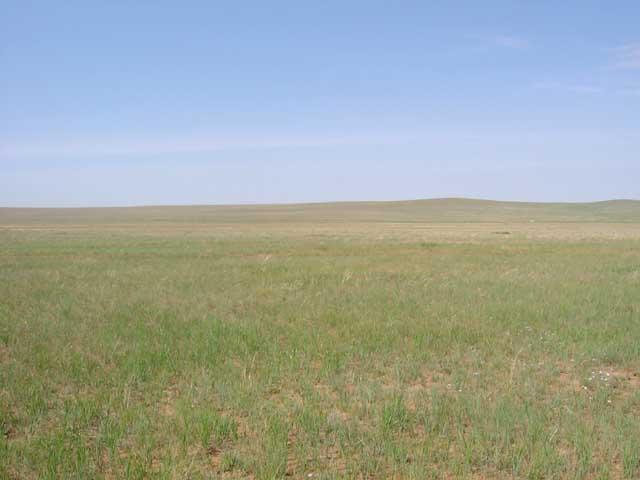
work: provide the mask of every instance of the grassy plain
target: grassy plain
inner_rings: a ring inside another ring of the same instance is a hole
[[[160,207],[80,210],[0,209],[0,478],[307,478],[640,479],[640,202],[606,202],[594,204],[520,204],[449,199],[411,202],[244,207]]]

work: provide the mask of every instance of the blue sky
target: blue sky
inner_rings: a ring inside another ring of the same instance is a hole
[[[59,206],[377,200],[457,196],[540,201],[581,201],[640,196],[640,1],[466,1],[325,1],[321,2],[125,1],[0,1],[0,206]]]

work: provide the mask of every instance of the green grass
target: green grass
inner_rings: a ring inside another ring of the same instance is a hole
[[[0,239],[0,478],[310,478],[526,478],[531,479],[640,478],[640,240],[632,236],[563,239],[491,233],[514,228],[489,226],[484,236],[451,240],[435,235],[382,236],[374,225],[345,237],[306,228],[296,234],[252,225],[241,231],[163,232],[68,229],[62,223],[46,230],[5,228]]]

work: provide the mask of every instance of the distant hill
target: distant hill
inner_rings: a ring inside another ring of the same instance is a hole
[[[640,223],[640,200],[615,200],[587,203],[545,203],[511,202],[457,198],[443,198],[405,201],[371,202],[345,202],[267,205],[229,205],[225,206],[207,205],[88,208],[0,208],[0,225],[67,224],[185,223],[206,223],[319,222],[418,222],[422,223],[497,222],[605,222]]]

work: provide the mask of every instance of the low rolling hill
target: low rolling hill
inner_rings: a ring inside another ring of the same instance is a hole
[[[198,224],[317,222],[377,222],[440,223],[493,222],[577,222],[632,223],[640,222],[640,200],[616,200],[588,203],[543,203],[509,202],[455,198],[421,200],[376,202],[346,202],[260,205],[208,205],[87,208],[0,208],[0,225],[69,224],[185,223]]]

